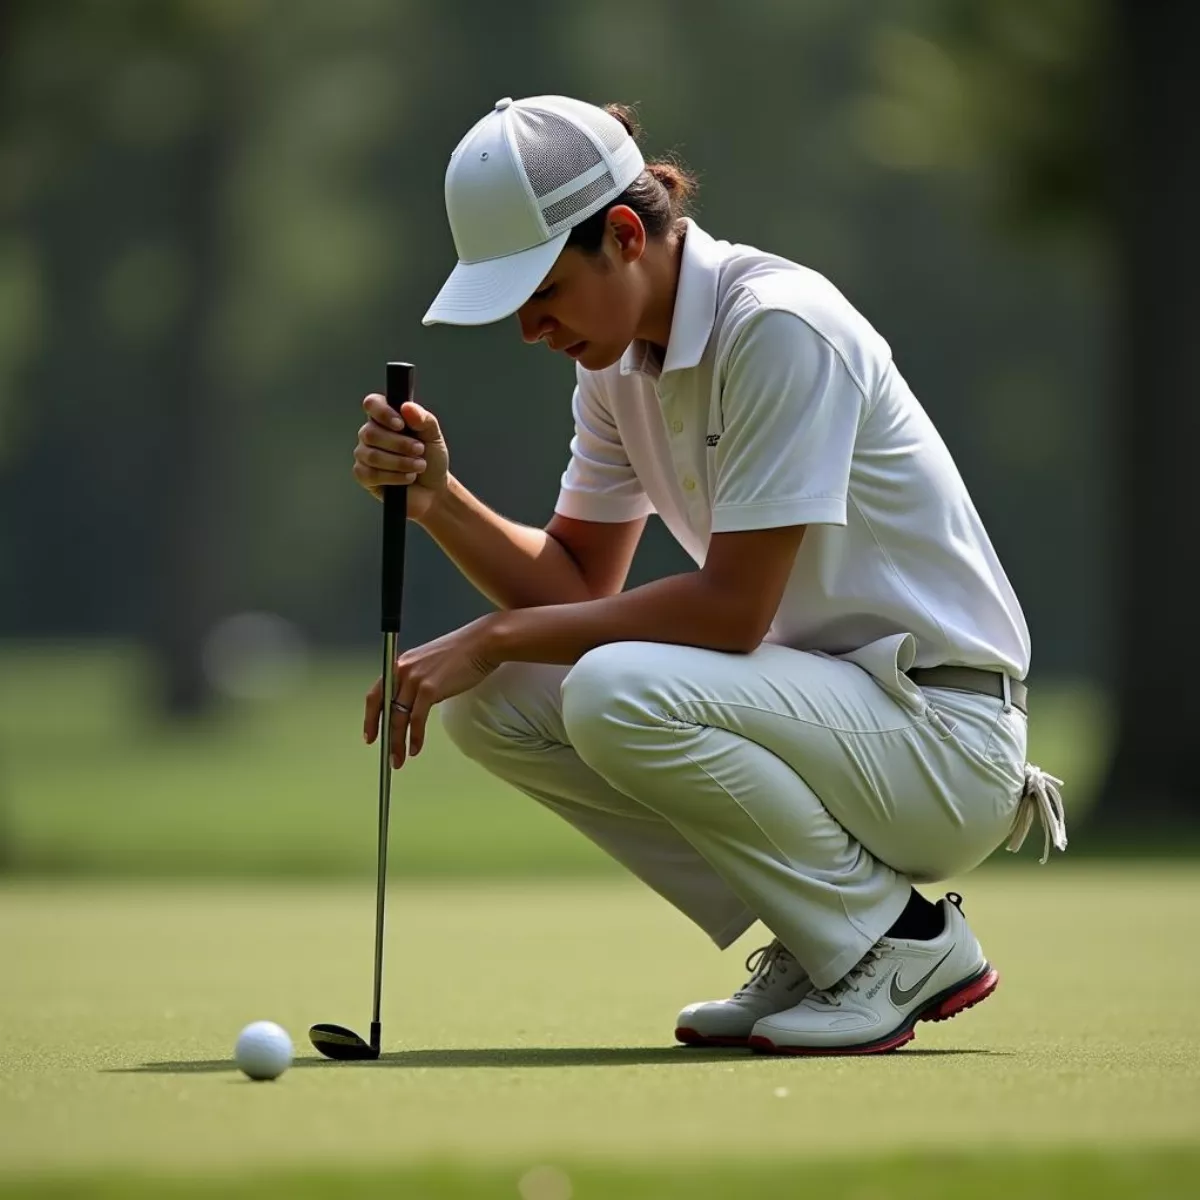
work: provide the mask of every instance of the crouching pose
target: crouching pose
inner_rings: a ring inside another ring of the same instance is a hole
[[[409,486],[409,511],[497,610],[399,658],[393,711],[381,715],[381,683],[368,693],[364,732],[373,741],[382,718],[392,721],[395,766],[420,749],[434,704],[460,750],[573,825],[726,948],[759,920],[775,937],[747,963],[752,975],[731,998],[686,1006],[674,1026],[678,1040],[800,1054],[884,1052],[911,1039],[917,1021],[945,1019],[991,995],[998,981],[953,893],[933,903],[913,886],[968,873],[1007,840],[1015,851],[1037,816],[1049,845],[1067,846],[1058,781],[1026,763],[1029,636],[1021,608],[946,446],[895,365],[888,344],[825,277],[781,257],[713,237],[683,214],[692,180],[676,165],[644,162],[628,112],[548,96],[497,102],[453,150],[445,181],[446,210],[459,259],[424,322],[478,326],[515,315],[523,338],[574,359],[574,434],[553,515],[544,530],[515,524],[489,509],[452,475],[437,417],[420,403],[405,404],[403,432],[381,395],[367,396],[353,470],[363,487]],[[626,591],[623,587],[648,514],[657,513],[697,567]]]

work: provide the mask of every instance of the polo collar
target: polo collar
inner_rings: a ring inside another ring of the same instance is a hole
[[[672,324],[661,373],[694,368],[699,364],[715,324],[720,266],[723,260],[716,241],[688,217]],[[649,344],[636,339],[627,349],[620,362],[620,374],[640,373],[655,376],[659,374]]]

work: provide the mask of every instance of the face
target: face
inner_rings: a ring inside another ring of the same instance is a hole
[[[553,350],[567,354],[590,370],[601,370],[618,361],[632,342],[643,310],[645,289],[639,264],[645,249],[645,231],[639,219],[628,208],[611,209],[601,252],[591,256],[571,246],[563,251],[535,294],[516,312],[526,343],[544,342]]]

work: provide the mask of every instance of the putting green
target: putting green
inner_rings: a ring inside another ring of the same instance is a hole
[[[740,958],[761,939],[761,927],[723,956],[660,900],[640,888],[607,883],[514,885],[423,884],[391,889],[385,998],[385,1057],[376,1064],[334,1065],[314,1057],[303,1034],[309,1022],[332,1019],[365,1030],[369,1017],[373,892],[369,886],[11,884],[0,887],[0,1019],[0,1176],[12,1180],[135,1169],[214,1180],[265,1169],[410,1169],[441,1161],[499,1174],[496,1195],[516,1195],[519,1172],[548,1163],[622,1163],[660,1172],[679,1162],[689,1171],[748,1182],[776,1160],[848,1163],[870,1184],[894,1154],[974,1151],[1024,1191],[1020,1153],[1107,1150],[1126,1153],[1125,1168],[1095,1169],[1096,1195],[1137,1194],[1111,1190],[1122,1178],[1163,1181],[1185,1159],[1159,1156],[1200,1134],[1200,1053],[1193,1029],[1200,965],[1190,951],[1200,899],[1200,870],[1183,864],[1137,869],[1064,860],[959,880],[966,911],[1002,976],[995,998],[950,1023],[920,1026],[916,1043],[894,1055],[863,1059],[784,1060],[672,1047],[672,1017],[683,1002],[726,992],[743,978]],[[301,1058],[275,1083],[250,1083],[228,1061],[239,1027],[264,1016],[291,1030]],[[404,1194],[457,1195],[449,1182]]]

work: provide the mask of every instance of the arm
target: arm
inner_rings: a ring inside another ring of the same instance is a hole
[[[613,421],[593,381],[581,372],[571,401],[575,428],[555,514],[543,531],[499,517],[451,476],[435,507],[421,523],[471,582],[502,610],[575,603],[618,593],[623,586],[650,509]]]
[[[500,609],[520,609],[581,602],[618,592],[623,585],[646,519],[608,524],[575,520],[556,514],[543,530],[506,519],[490,509],[452,476],[442,497],[421,524],[470,581]]]
[[[497,614],[487,619],[484,654],[498,662],[511,660],[572,664],[596,646],[615,641],[652,641],[698,646],[722,651],[746,653],[760,645],[777,610],[804,532],[803,525],[714,535],[703,569],[658,580],[623,593],[581,602]]]

